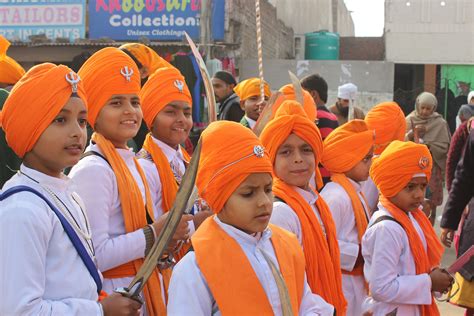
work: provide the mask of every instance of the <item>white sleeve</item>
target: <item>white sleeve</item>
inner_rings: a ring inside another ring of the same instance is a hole
[[[72,170],[71,175],[76,186],[76,190],[79,195],[85,204],[88,217],[90,221],[98,266],[100,271],[106,271],[139,258],[143,258],[146,245],[145,237],[143,231],[140,229],[133,232],[122,234],[114,237],[110,235],[111,231],[117,230],[117,227],[111,227],[111,216],[115,207],[113,203],[114,195],[113,189],[116,184],[116,179],[114,174],[108,165],[91,164],[86,166],[77,166]]]
[[[19,201],[7,206],[2,201],[0,215],[0,273],[0,315],[101,315],[101,310],[96,301],[78,298],[66,298],[59,300],[46,300],[42,297],[45,290],[47,268],[52,268],[46,266],[46,257],[48,253],[48,245],[51,241],[51,237],[53,233],[53,224],[45,213],[49,208],[38,198],[31,202]]]
[[[374,299],[381,302],[400,304],[422,305],[431,303],[431,280],[428,274],[412,275],[398,275],[401,254],[404,244],[402,237],[405,233],[399,224],[390,221],[386,221],[375,225],[373,235],[371,238],[373,242],[373,252],[370,254],[371,258],[370,270],[366,276],[368,280],[371,294]]]
[[[323,298],[316,294],[312,293],[307,282],[305,273],[305,280],[304,291],[298,315],[313,315],[326,316],[330,316],[334,315],[334,307],[330,304],[326,302]]]
[[[174,268],[168,290],[168,300],[167,311],[168,315],[184,315],[207,316],[212,315],[216,312],[217,308],[215,301],[201,272],[196,262],[195,253],[192,251],[186,254],[178,263]]]
[[[347,241],[346,236],[345,235],[353,228],[349,227],[355,225],[355,218],[352,224],[350,215],[354,216],[353,213],[351,202],[347,200],[348,196],[342,196],[334,191],[322,189],[321,195],[327,204],[331,212],[335,224],[340,253],[340,264],[342,270],[352,271],[355,265],[359,252],[360,244]]]
[[[144,174],[145,174],[154,206],[155,214],[155,218],[160,217],[163,213],[161,202],[162,204],[162,187],[160,177],[157,169],[154,163],[146,159],[138,159],[138,161],[143,170]]]
[[[302,244],[302,232],[301,225],[299,219],[297,215],[289,205],[280,201],[273,202],[273,209],[272,214],[270,220],[271,223],[280,227],[296,235],[296,236],[301,246]]]

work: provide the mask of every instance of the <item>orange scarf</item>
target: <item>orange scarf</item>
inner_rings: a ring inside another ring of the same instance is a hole
[[[444,250],[430,222],[424,213],[420,210],[411,213],[421,228],[425,237],[427,246],[427,250],[425,252],[422,241],[412,222],[407,214],[392,203],[384,196],[380,194],[380,202],[397,222],[399,222],[405,231],[408,237],[411,253],[414,259],[416,270],[416,275],[420,274],[429,273],[433,267],[435,267],[439,265]],[[432,303],[429,305],[421,305],[420,307],[422,316],[435,316],[440,315],[436,304],[432,296]]]
[[[166,156],[157,144],[153,140],[150,132],[146,137],[145,141],[142,148],[150,154],[159,174],[162,191],[162,206],[163,212],[168,212],[172,208],[178,189],[179,188],[171,168],[168,160]],[[174,255],[178,262],[188,251],[190,244],[188,243],[182,247],[178,254]],[[189,163],[190,159],[188,154],[184,149],[182,152],[185,160]]]
[[[203,222],[192,238],[197,264],[205,279],[222,315],[257,315],[266,316],[274,315],[270,302],[255,272],[238,242],[224,231],[216,222],[214,218],[210,217]],[[303,296],[304,286],[304,259],[302,251],[295,236],[276,226],[270,224],[272,235],[271,239],[281,273],[288,289],[294,316],[298,315],[300,304]]]
[[[368,221],[366,213],[363,204],[358,195],[354,187],[346,176],[342,173],[333,173],[331,177],[332,181],[342,186],[351,199],[352,207],[355,219],[357,229],[358,233],[358,240],[360,245],[362,237],[366,230],[368,225]],[[361,266],[356,267],[351,271],[342,271],[346,274],[357,275],[363,275],[363,265],[359,265]],[[361,196],[365,199],[363,195]],[[366,205],[368,205],[366,201]]]
[[[151,206],[147,209],[143,201],[141,192],[132,174],[112,143],[99,133],[94,133],[91,138],[99,147],[102,152],[109,162],[116,177],[117,184],[126,231],[131,232],[141,229],[147,225],[147,220],[146,216],[147,210],[150,218],[154,219],[154,215],[152,211],[152,201],[145,176],[137,160],[135,158],[135,164],[145,186],[146,198],[146,205]],[[166,306],[162,299],[161,287],[158,269],[156,269],[149,279],[143,291],[145,297],[146,307],[149,315],[166,315]],[[144,260],[138,259],[132,262],[125,264],[104,272],[103,275],[107,278],[115,278],[133,276],[137,273]],[[164,279],[171,276],[167,270],[163,275]],[[165,284],[167,284],[168,280],[164,280]]]
[[[274,178],[273,189],[274,194],[285,201],[295,212],[299,218],[302,229],[303,244],[304,254],[307,266],[306,271],[308,282],[312,292],[317,294],[335,307],[339,314],[344,315],[346,310],[347,304],[342,291],[342,280],[340,264],[340,255],[335,226],[329,208],[321,196],[319,196],[316,202],[316,206],[320,213],[326,233],[325,237],[319,221],[310,205],[290,186],[278,178]]]

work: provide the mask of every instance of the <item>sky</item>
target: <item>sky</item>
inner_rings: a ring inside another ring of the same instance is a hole
[[[384,24],[384,0],[345,0],[346,5],[349,11],[352,11],[352,17],[354,22],[355,28],[355,36],[382,36],[383,32]]]

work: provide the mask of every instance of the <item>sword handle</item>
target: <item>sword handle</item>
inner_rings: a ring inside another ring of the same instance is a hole
[[[125,297],[132,299],[136,301],[142,305],[144,304],[144,301],[140,293],[135,291],[131,291],[126,287],[120,287],[114,290],[115,293],[118,293]],[[137,286],[136,284],[135,286],[137,290],[139,287],[137,282]]]

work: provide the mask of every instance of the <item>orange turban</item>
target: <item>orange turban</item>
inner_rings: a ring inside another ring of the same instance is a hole
[[[260,95],[260,79],[258,78],[251,78],[241,82],[234,88],[234,92],[237,94],[241,101],[243,101],[251,97]],[[271,93],[270,87],[267,82],[264,82],[264,92],[265,96],[270,97]]]
[[[183,101],[192,106],[192,99],[191,94],[186,84],[185,79],[180,72],[175,67],[171,66],[170,68],[166,68],[158,69],[154,74],[150,76],[148,80],[140,91],[140,96],[143,115],[145,121],[149,129],[150,129],[157,114],[168,104],[174,101]]]
[[[236,122],[228,121],[217,121],[210,124],[203,132],[201,136],[202,140],[202,149],[200,163],[196,182],[200,196],[204,199],[215,213],[219,213],[229,198],[237,188],[250,174],[257,173],[272,173],[272,164],[260,141],[254,133],[249,129]]]
[[[140,90],[141,79],[139,71],[135,63],[129,56],[119,49],[112,47],[107,47],[96,52],[88,59],[80,69],[78,73],[84,82],[84,87],[87,94],[89,108],[88,109],[88,123],[94,128],[95,122],[100,111],[112,95],[121,94],[138,94]]]
[[[14,84],[26,73],[22,66],[17,63],[14,59],[6,55],[6,50],[7,52],[9,45],[10,47],[10,42],[2,36],[0,34],[0,83]]]
[[[321,160],[324,167],[332,173],[344,173],[350,170],[357,164],[367,155],[374,144],[374,131],[368,129],[367,124],[362,120],[353,120],[344,124],[332,131],[324,141],[324,152]]]
[[[396,140],[391,143],[382,153],[379,157],[374,158],[370,171],[370,175],[382,195],[389,198],[394,196],[402,190],[416,174],[422,174],[426,175],[428,182],[431,176],[432,160],[430,152],[426,145],[409,142],[404,142]]]
[[[118,48],[122,50],[126,50],[136,58],[142,65],[148,69],[150,75],[154,73],[157,69],[163,68],[174,67],[157,54],[154,50],[147,46],[139,43],[126,43]]]
[[[372,108],[366,115],[365,120],[369,129],[373,129],[375,132],[375,143],[374,154],[380,155],[390,142],[397,140],[403,141],[405,137],[406,127],[406,122],[404,113],[396,102],[383,102]]]
[[[71,97],[72,91],[72,85],[66,80],[66,76],[74,72],[69,68],[63,65],[58,66],[51,63],[45,63],[33,67],[21,78],[12,90],[4,105],[0,120],[2,127],[5,132],[7,143],[20,158],[32,149],[41,135],[61,110]],[[81,81],[77,87],[77,93],[87,106],[85,92]]]
[[[296,101],[296,97],[294,91],[293,85],[289,84],[280,88],[279,92],[284,94],[278,98],[272,108],[272,118],[275,116],[276,112],[285,100],[291,100]],[[309,119],[313,122],[317,119],[317,107],[314,101],[309,92],[303,89],[303,107],[306,114]]]
[[[260,138],[263,144],[268,151],[272,164],[274,164],[278,148],[285,142],[289,135],[293,133],[302,139],[312,147],[314,153],[316,166],[318,166],[320,161],[323,150],[323,145],[321,135],[319,130],[313,122],[309,120],[303,108],[298,102],[289,100],[283,102],[279,107],[273,120],[271,120],[263,130]],[[318,187],[322,186],[322,180],[319,172],[319,168],[316,168],[316,180]]]

